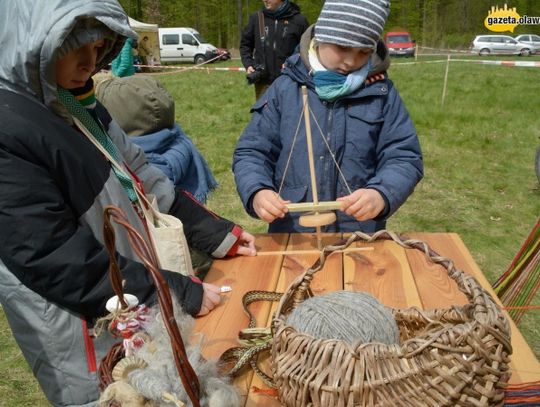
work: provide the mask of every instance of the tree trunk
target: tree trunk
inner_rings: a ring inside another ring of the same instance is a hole
[[[243,25],[243,19],[242,4],[242,0],[237,0],[237,24],[238,28],[237,33],[237,42],[239,45],[241,36]]]

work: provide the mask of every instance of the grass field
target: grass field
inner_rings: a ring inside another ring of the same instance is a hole
[[[455,232],[460,235],[489,280],[493,283],[509,264],[540,214],[540,188],[534,173],[534,154],[540,142],[540,129],[538,117],[540,68],[507,67],[455,62],[450,63],[445,105],[441,106],[445,63],[398,65],[412,60],[396,59],[389,72],[401,94],[417,128],[425,159],[425,177],[413,195],[388,223],[388,228],[396,231]],[[254,98],[254,89],[246,85],[242,72],[226,71],[183,71],[157,75],[176,100],[176,118],[207,159],[221,185],[208,202],[211,209],[239,223],[252,232],[264,232],[266,225],[245,215],[236,193],[231,171],[231,159],[236,141],[250,118],[249,110]],[[38,406],[47,404],[13,340],[3,314],[0,313],[0,406]],[[540,313],[528,312],[520,327],[535,354],[540,357]],[[210,68],[238,65],[237,61],[213,64]],[[523,61],[540,60],[536,58],[503,58]],[[540,302],[537,294],[535,304]]]

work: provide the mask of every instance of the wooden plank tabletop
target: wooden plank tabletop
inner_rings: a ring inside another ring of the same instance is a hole
[[[379,241],[369,244],[361,242],[354,243],[359,250],[332,254],[327,260],[323,269],[316,274],[311,286],[315,296],[341,289],[370,292],[386,305],[397,308],[416,306],[422,309],[444,308],[468,303],[465,295],[460,292],[443,267],[429,263],[420,251],[405,249],[391,241]],[[232,292],[224,294],[221,305],[208,315],[196,320],[195,329],[200,335],[196,340],[203,340],[202,356],[212,359],[218,358],[225,350],[238,345],[237,338],[239,331],[248,326],[248,319],[243,310],[241,300],[246,291],[258,290],[283,292],[294,279],[318,259],[316,237],[311,234],[259,234],[256,241],[257,251],[272,254],[253,257],[240,257],[215,261],[205,281],[214,284],[232,286]],[[474,276],[493,296],[500,303],[489,283],[476,264],[459,236],[453,233],[407,233],[408,237],[424,241],[437,253],[453,260],[457,267]],[[511,327],[513,352],[510,367],[512,374],[510,383],[520,383],[540,380],[540,364],[514,323],[509,317]],[[248,371],[233,381],[242,395],[246,407],[262,406],[269,407],[279,406],[277,400],[267,393],[268,388],[259,377]],[[250,308],[257,321],[257,326],[269,326],[277,303],[255,303]],[[323,244],[335,244],[344,237],[337,234],[324,234]],[[270,365],[268,359],[258,361],[263,370],[270,372]]]

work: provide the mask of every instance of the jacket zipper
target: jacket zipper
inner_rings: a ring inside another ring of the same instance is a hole
[[[277,32],[278,26],[278,21],[276,18],[275,23],[274,34],[273,51],[277,50],[276,49],[276,42],[278,31]]]

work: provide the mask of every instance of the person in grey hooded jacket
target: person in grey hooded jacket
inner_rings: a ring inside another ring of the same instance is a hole
[[[116,0],[1,0],[0,5],[0,41],[2,45],[0,64],[0,232],[0,301],[16,340],[47,398],[54,406],[94,406],[99,395],[96,373],[97,363],[118,339],[106,333],[95,338],[90,329],[96,319],[105,315],[105,302],[114,295],[108,274],[109,257],[103,243],[103,214],[105,206],[114,205],[121,208],[132,225],[141,235],[146,236],[144,221],[139,214],[140,202],[134,190],[135,182],[156,196],[160,210],[178,217],[183,221],[185,234],[190,245],[216,257],[235,254],[254,255],[254,238],[236,225],[208,211],[191,196],[173,185],[161,171],[149,165],[142,150],[132,143],[102,105],[95,103],[91,75],[109,63],[119,51],[127,38],[135,38],[136,34],[130,29],[127,16]],[[125,282],[124,290],[148,305],[155,301],[155,291],[151,277],[130,246],[125,231],[118,226],[116,258]],[[208,313],[219,301],[218,287],[166,270],[159,270],[186,312],[194,315]],[[74,125],[74,118],[80,119],[96,138],[126,168],[124,173],[116,172],[104,156]]]
[[[389,10],[389,2],[385,0],[345,0],[325,3],[316,24],[304,33],[300,45],[300,53],[289,57],[282,73],[252,108],[253,117],[239,139],[234,153],[233,168],[238,193],[248,213],[269,223],[269,232],[312,232],[314,228],[306,228],[299,224],[300,213],[290,213],[286,205],[290,202],[312,202],[312,194],[303,111],[304,107],[301,87],[306,86],[311,115],[314,164],[319,201],[338,201],[342,204],[336,222],[322,228],[325,232],[348,231],[372,232],[384,228],[386,220],[403,204],[423,175],[422,155],[415,129],[398,93],[385,73],[389,65],[388,52],[380,38]]]

